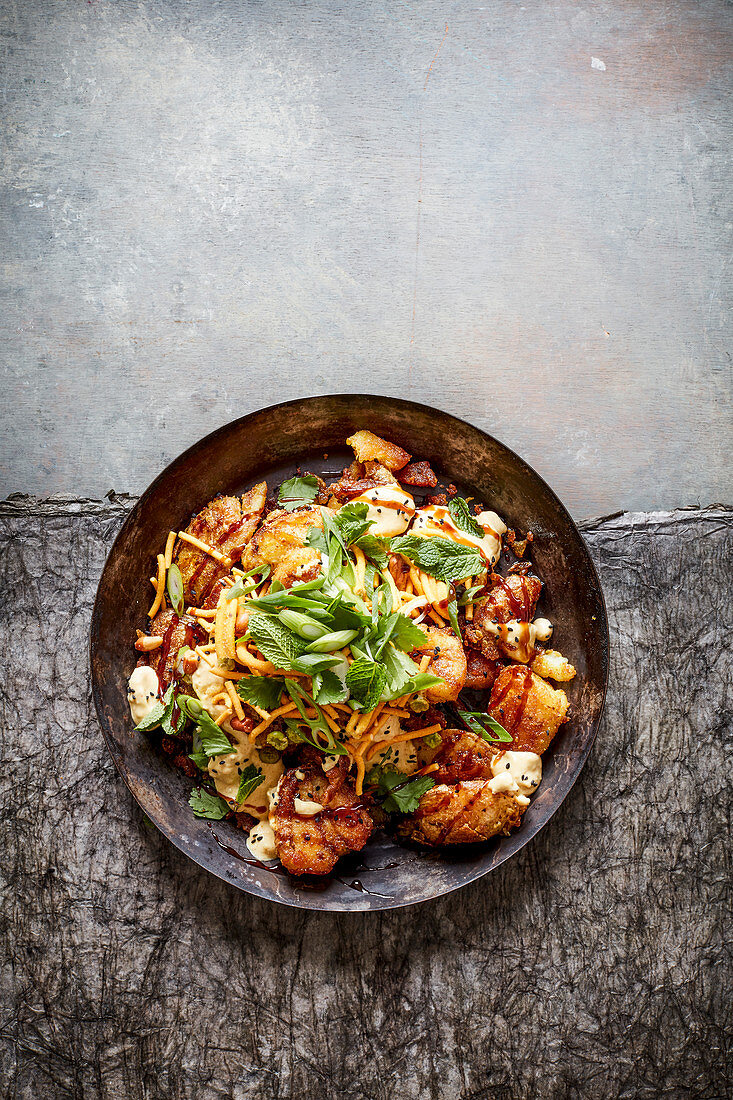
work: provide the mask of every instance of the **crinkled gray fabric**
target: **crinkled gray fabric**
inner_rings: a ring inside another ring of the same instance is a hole
[[[91,707],[86,639],[93,596],[107,550],[131,502],[124,497],[100,502],[14,498],[1,506],[6,675],[2,688],[2,1098],[269,1100],[321,1097],[488,1100],[492,1098],[721,1097],[728,1091],[724,1048],[730,1027],[727,902],[729,855],[731,666],[728,647],[733,601],[730,571],[733,512],[725,509],[618,516],[584,526],[604,586],[612,634],[612,673],[606,713],[594,751],[580,781],[542,834],[494,874],[457,894],[412,909],[378,914],[324,915],[282,908],[237,893],[187,861],[144,820],[109,760]]]

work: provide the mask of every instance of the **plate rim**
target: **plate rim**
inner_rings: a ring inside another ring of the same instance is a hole
[[[327,913],[351,913],[380,912],[433,902],[466,887],[493,872],[518,853],[546,827],[569,796],[583,771],[595,742],[605,709],[610,673],[610,634],[605,596],[598,572],[583,534],[563,502],[549,484],[524,458],[495,436],[467,420],[421,402],[381,394],[347,391],[294,398],[260,407],[221,425],[192,443],[166,465],[140,495],[130,510],[107,552],[97,584],[90,623],[88,654],[89,675],[97,719],[107,749],[117,771],[141,812],[153,823],[160,834],[188,859],[227,885],[252,897],[304,911]],[[584,552],[595,587],[602,616],[601,629],[602,652],[601,656],[602,680],[599,708],[569,783],[562,797],[536,829],[521,839],[517,833],[513,834],[520,843],[486,867],[477,862],[477,870],[464,880],[451,885],[430,896],[405,900],[397,898],[382,899],[389,903],[372,906],[331,904],[327,907],[304,903],[298,896],[284,897],[258,892],[248,880],[234,881],[205,863],[203,858],[185,848],[179,836],[149,816],[147,808],[142,805],[116,752],[111,734],[108,729],[95,668],[94,656],[101,618],[101,590],[105,574],[116,548],[160,484],[173,469],[183,464],[204,445],[209,445],[252,417],[302,406],[310,402],[348,399],[361,400],[375,398],[404,408],[436,413],[463,427],[468,427],[502,449],[508,456],[541,484],[574,532]]]

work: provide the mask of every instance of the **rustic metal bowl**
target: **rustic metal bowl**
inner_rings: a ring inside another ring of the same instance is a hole
[[[573,786],[590,751],[602,712],[608,675],[608,630],[602,591],[587,548],[564,506],[540,477],[518,456],[487,434],[454,417],[419,404],[377,396],[344,394],[298,400],[265,408],[225,426],[191,447],[158,476],[130,513],[111,550],[98,587],[91,627],[91,664],[94,699],[105,740],[119,772],[142,809],[168,839],[196,863],[239,889],[274,901],[310,909],[341,911],[402,907],[443,895],[489,873],[525,845],[548,821]],[[452,482],[499,513],[512,528],[534,531],[532,558],[545,586],[539,610],[556,624],[553,643],[572,659],[579,673],[569,688],[573,714],[543,759],[544,779],[516,833],[481,845],[439,854],[400,846],[384,835],[376,835],[364,852],[342,861],[330,879],[303,881],[247,863],[244,834],[229,823],[195,819],[187,803],[192,784],[157,750],[149,736],[134,734],[126,699],[126,682],[136,662],[131,642],[145,617],[150,589],[145,582],[168,531],[186,526],[191,515],[219,493],[237,493],[266,476],[271,487],[301,467],[334,478],[350,459],[343,441],[355,430],[365,427],[400,444],[416,457],[430,460],[444,483]]]

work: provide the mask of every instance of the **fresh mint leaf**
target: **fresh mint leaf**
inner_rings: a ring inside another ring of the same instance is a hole
[[[422,537],[414,535],[404,535],[391,540],[392,550],[405,556],[427,574],[450,584],[482,572],[486,569],[486,562],[478,549],[460,544],[438,537]]]
[[[251,764],[242,770],[236,801],[238,804],[242,804],[253,791],[265,780],[261,770]]]
[[[209,757],[227,754],[233,752],[233,747],[226,734],[211,718],[206,711],[202,711],[198,719],[197,733],[202,752]]]
[[[223,799],[204,790],[200,789],[192,791],[189,802],[195,816],[212,820],[222,820],[230,811],[230,807]]]
[[[358,546],[369,560],[374,563],[378,569],[382,570],[388,567],[389,540],[367,533],[353,541],[353,545]]]
[[[248,633],[266,659],[274,664],[277,669],[288,669],[293,667],[292,662],[304,652],[308,644],[306,640],[298,637],[291,632],[275,617],[261,613],[255,613],[249,618]]]
[[[357,702],[363,711],[371,711],[379,701],[387,679],[387,671],[384,666],[364,658],[359,658],[351,664],[346,677],[346,685],[349,689],[352,702]]]
[[[149,730],[159,725],[166,709],[165,705],[161,702],[157,702],[151,710],[141,721],[135,728],[135,732],[141,732]]]
[[[256,676],[251,675],[240,680],[237,685],[237,692],[241,699],[269,711],[277,708],[280,698],[284,689],[284,680],[278,677]]]
[[[318,494],[320,486],[318,479],[313,475],[308,474],[300,477],[294,477],[283,482],[280,488],[278,496],[278,503],[287,510],[293,510],[312,502]]]
[[[466,500],[460,496],[456,496],[450,500],[448,507],[449,513],[456,527],[460,530],[481,539],[485,537],[485,531],[470,512],[468,504]]]
[[[208,764],[209,758],[206,753],[200,752],[193,752],[187,757],[202,771],[208,772]]]
[[[500,723],[484,712],[474,712],[458,710],[458,714],[461,718],[472,731],[488,741],[512,742],[513,738]],[[487,732],[486,725],[497,736],[492,736]]]

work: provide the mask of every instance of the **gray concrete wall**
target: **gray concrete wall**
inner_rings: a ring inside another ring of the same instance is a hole
[[[2,7],[2,244],[0,348],[4,363],[1,493],[140,491],[172,456],[217,425],[259,406],[299,395],[356,389],[411,397],[467,418],[518,450],[545,476],[578,516],[624,508],[655,508],[729,498],[731,344],[724,326],[731,238],[729,187],[731,13],[722,2],[445,3],[262,3],[77,0],[6,0]]]

